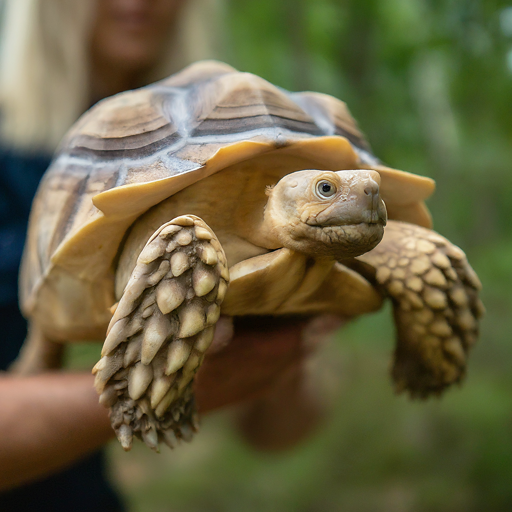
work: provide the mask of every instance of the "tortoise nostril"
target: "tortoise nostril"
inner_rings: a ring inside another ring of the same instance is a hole
[[[365,195],[373,197],[379,195],[379,185],[372,179],[368,179],[366,183],[365,184],[364,191]]]

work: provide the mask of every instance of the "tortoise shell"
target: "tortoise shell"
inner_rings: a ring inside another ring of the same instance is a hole
[[[21,303],[25,315],[36,319],[59,339],[102,338],[111,316],[109,308],[114,302],[114,270],[120,247],[130,226],[147,210],[178,192],[230,167],[273,154],[282,163],[270,178],[275,180],[298,169],[375,169],[381,174],[381,195],[387,206],[389,218],[430,227],[430,216],[423,202],[434,190],[433,180],[383,166],[375,157],[344,103],[327,95],[308,92],[290,93],[252,74],[239,72],[225,64],[209,61],[197,63],[163,81],[138,90],[126,92],[100,102],[80,118],[65,138],[42,182],[34,202],[22,268]],[[255,183],[261,182],[262,194],[269,183],[256,166],[245,165]],[[236,183],[229,183],[230,188],[244,198]]]

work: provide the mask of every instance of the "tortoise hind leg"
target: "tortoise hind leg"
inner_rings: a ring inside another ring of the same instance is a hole
[[[193,378],[213,338],[215,325],[219,317],[221,303],[226,292],[229,275],[223,250],[211,229],[197,216],[181,216],[163,225],[153,234],[140,254],[109,326],[102,352],[102,357],[93,370],[96,375],[95,386],[100,396],[100,402],[111,409],[111,423],[124,449],[130,450],[133,435],[143,439],[146,444],[158,452],[158,442],[163,441],[172,447],[178,438],[188,440],[197,429],[197,416],[192,388]]]
[[[28,331],[27,336],[18,356],[11,366],[9,370],[16,374],[27,375],[39,373],[49,370],[60,368],[62,364],[64,346],[62,343],[56,342],[47,337],[35,323],[31,321]]]
[[[397,333],[397,343],[392,373],[398,393],[407,389],[411,395],[423,398],[431,394],[440,394],[446,387],[461,380],[465,375],[467,353],[478,337],[478,319],[483,315],[484,309],[478,295],[481,285],[463,252],[443,237],[428,229],[402,222],[390,221],[386,227],[383,240],[375,249],[356,259],[370,265],[377,289],[392,299]]]

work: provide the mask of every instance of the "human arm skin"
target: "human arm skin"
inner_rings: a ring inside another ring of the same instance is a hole
[[[333,315],[321,315],[308,320],[302,319],[254,321],[247,319],[235,319],[235,336],[223,345],[221,341],[228,326],[224,317],[220,319],[212,346],[196,378],[196,397],[199,411],[203,413],[230,404],[240,403],[236,422],[240,433],[246,441],[258,450],[277,451],[288,449],[303,441],[317,429],[331,406],[332,394],[326,387],[326,380],[321,378],[325,361],[317,357],[319,350],[343,323],[342,319]]]
[[[10,373],[0,373],[0,491],[14,487],[48,475],[62,469],[105,444],[109,440],[115,437],[108,415],[108,410],[98,403],[98,396],[93,386],[94,376],[89,373],[52,372],[30,376],[20,376]],[[269,385],[273,374],[280,372],[283,362],[276,357],[265,373],[247,371],[245,352],[234,351],[233,358],[217,358],[204,370],[205,382],[198,389],[198,405],[202,414],[244,399],[246,395],[251,395],[256,388]],[[234,337],[229,324],[225,325],[221,322],[214,345],[225,347],[232,345],[249,348],[259,338],[253,335],[244,345],[242,337],[246,338],[246,332]],[[278,339],[283,336],[283,330],[277,330],[274,334],[267,335],[267,344],[273,340],[279,345]],[[226,387],[226,379],[216,379],[217,374],[224,375],[234,373],[235,379]],[[233,366],[240,369],[233,373]],[[257,370],[259,365],[252,367]]]
[[[6,373],[0,375],[0,491],[52,473],[100,447],[114,436],[108,417],[108,411],[98,403],[98,398],[93,386],[94,377],[88,373],[50,373],[31,376],[19,376]]]

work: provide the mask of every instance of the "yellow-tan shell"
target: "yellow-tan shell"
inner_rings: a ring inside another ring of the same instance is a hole
[[[195,64],[163,81],[141,89],[120,94],[101,102],[84,115],[69,132],[42,182],[33,206],[22,270],[21,299],[23,312],[42,321],[49,317],[48,329],[53,329],[56,337],[92,338],[101,337],[110,318],[109,308],[114,302],[114,267],[119,248],[127,230],[142,213],[181,190],[230,166],[265,154],[292,155],[307,168],[339,170],[344,169],[373,168],[380,172],[382,180],[381,191],[390,219],[402,220],[429,227],[430,216],[423,202],[434,190],[433,180],[385,167],[375,158],[344,103],[329,96],[312,92],[289,93],[252,74],[239,72],[224,64],[208,61]],[[59,326],[74,324],[75,332],[63,332]],[[77,311],[81,314],[70,322],[69,315]],[[259,181],[259,175],[255,170],[252,179]],[[296,169],[283,169],[284,175]]]

